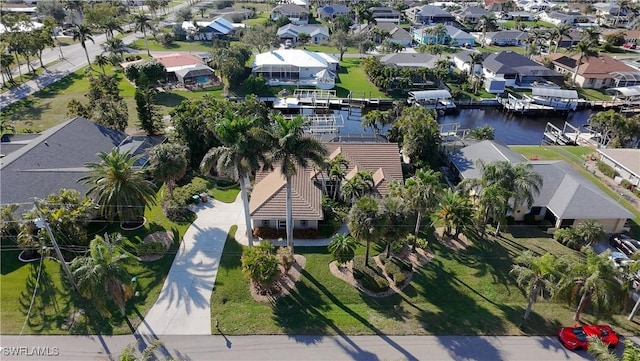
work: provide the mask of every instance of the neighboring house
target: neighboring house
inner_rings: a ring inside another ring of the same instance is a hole
[[[573,25],[576,21],[576,17],[573,15],[552,11],[546,11],[539,14],[540,20],[545,21],[551,23],[555,25],[566,24]]]
[[[302,33],[307,33],[310,37],[310,42],[316,44],[326,43],[329,39],[329,30],[327,26],[319,24],[298,25],[288,24],[279,28],[276,35],[280,41],[291,40],[294,44],[297,43],[299,35]]]
[[[623,87],[640,85],[640,71],[610,56],[604,54],[600,54],[595,57],[583,58],[581,63],[578,68],[576,82],[580,87],[587,88],[599,89],[607,87]],[[555,70],[573,77],[580,55],[576,54],[572,56],[568,56],[564,54],[557,53],[546,56],[551,60]]]
[[[593,3],[592,5],[595,10],[595,13],[598,24],[602,26],[617,27],[622,27],[626,26],[629,21],[628,16],[630,12],[624,9],[621,9],[619,5],[615,2],[601,2]]]
[[[329,154],[329,160],[341,154],[349,163],[346,173],[346,180],[350,179],[359,171],[369,171],[373,174],[374,186],[373,195],[383,196],[389,193],[389,185],[395,181],[402,182],[403,178],[399,149],[397,143],[347,142],[329,142],[323,143]],[[304,168],[298,167],[295,174],[292,178],[292,198],[294,229],[317,229],[319,222],[324,219],[322,208],[322,189],[326,188],[328,193],[332,193],[336,184],[328,179],[325,172],[320,172],[312,167]],[[253,228],[264,227],[284,230],[286,225],[286,186],[285,179],[277,169],[270,172],[260,172],[256,174],[255,184],[251,194],[249,205]]]
[[[568,34],[564,35],[563,35],[562,39],[559,44],[559,48],[570,48],[577,45],[580,41],[582,38],[582,34],[579,30],[575,29],[572,29]],[[552,39],[554,42],[558,39]],[[550,49],[554,49],[553,47]]]
[[[80,178],[89,174],[89,170],[85,164],[98,161],[96,154],[100,152],[109,152],[115,147],[131,151],[133,155],[145,154],[148,149],[162,142],[164,137],[129,136],[124,133],[104,127],[82,117],[76,117],[41,133],[27,136],[18,135],[9,137],[8,143],[4,137],[0,145],[0,152],[4,155],[0,160],[0,197],[0,204],[31,203],[34,197],[44,198],[53,193],[57,193],[62,189],[74,189],[84,195],[90,186],[76,182]],[[135,165],[141,167],[147,165],[144,157]]]
[[[167,81],[172,82],[177,82],[184,86],[190,86],[195,85],[204,86],[211,85],[216,79],[214,70],[205,64],[201,57],[190,54],[173,53],[159,56],[154,56],[154,59],[165,66],[167,73]]]
[[[471,35],[463,31],[456,27],[449,25],[444,25],[446,32],[444,35],[436,35],[432,33],[433,27],[415,27],[412,29],[413,39],[416,43],[430,45],[435,44],[457,46],[462,46],[473,47],[475,44],[475,38]]]
[[[357,34],[364,34],[377,44],[381,43],[382,37],[374,33],[383,31],[387,33],[388,35],[387,39],[391,41],[399,44],[405,47],[410,47],[413,41],[412,35],[398,25],[391,23],[380,23],[376,24],[363,24],[356,28],[354,32]]]
[[[467,51],[460,51],[453,54],[452,59],[451,59],[456,67],[458,69],[464,72],[471,73],[471,61],[470,54],[473,52]],[[473,66],[473,73],[477,74],[482,73],[482,64],[480,63]]]
[[[513,0],[483,0],[484,6],[485,9],[491,12],[497,12],[509,10],[510,8],[509,4],[513,3]]]
[[[640,30],[628,30],[614,29],[611,29],[607,30],[603,30],[601,37],[601,38],[611,34],[619,33],[620,32],[622,33],[624,37],[625,43],[630,43],[638,45],[640,45]]]
[[[429,54],[417,53],[395,53],[385,55],[380,58],[381,62],[386,65],[399,67],[400,68],[435,68],[436,64],[440,57]]]
[[[543,66],[528,58],[512,51],[505,51],[498,53],[492,53],[487,55],[482,65],[485,78],[489,79],[494,78],[501,78],[505,80],[505,86],[531,87],[533,82],[544,80],[558,84],[562,84],[565,81],[563,75],[544,66]]]
[[[488,11],[480,7],[474,6],[470,6],[462,9],[454,13],[456,20],[461,23],[466,24],[477,24],[483,15],[484,16],[490,14]]]
[[[602,148],[597,150],[600,155],[600,160],[615,169],[615,171],[619,174],[620,178],[629,181],[633,186],[640,187],[640,149],[604,149]]]
[[[478,160],[487,163],[498,161],[508,161],[513,165],[528,162],[533,166],[533,170],[543,178],[543,185],[538,195],[534,197],[533,206],[529,209],[524,206],[518,207],[510,214],[516,220],[524,220],[525,214],[533,214],[536,220],[549,220],[553,225],[550,230],[577,225],[586,220],[597,220],[607,233],[621,232],[628,218],[633,218],[633,214],[619,204],[594,184],[583,176],[566,162],[557,160],[545,161],[528,161],[521,155],[513,151],[503,144],[497,141],[484,141],[465,147],[449,155],[450,168],[459,180],[479,178],[482,174],[478,166]]]
[[[422,24],[429,25],[437,23],[449,23],[455,21],[455,17],[446,11],[441,8],[437,6],[431,5],[425,5],[410,8],[405,10],[405,14],[409,20],[416,24]]]
[[[519,30],[502,30],[504,31],[491,32],[487,32],[484,36],[484,39],[480,39],[487,45],[504,46],[520,46],[526,41],[527,37],[527,33]],[[482,38],[483,34],[479,32],[479,36]]]
[[[449,25],[445,25],[449,39],[449,45],[453,46],[457,46],[474,47],[476,39],[470,34],[459,29],[459,28]]]
[[[254,64],[252,66],[252,74],[257,76],[261,75],[266,79],[268,84],[272,86],[277,85],[312,85],[322,89],[332,89],[335,85],[338,64],[339,62],[335,56],[329,54],[296,49],[280,49],[258,54],[256,55]]]
[[[519,7],[528,12],[540,12],[548,10],[554,8],[554,4],[548,2],[544,0],[531,0],[529,1],[525,1],[519,4]]]
[[[211,40],[215,38],[224,39],[235,32],[235,28],[234,24],[223,16],[220,16],[211,21],[196,21],[194,26],[194,22],[184,21],[181,26],[189,34],[189,38],[195,40]]]
[[[291,4],[282,4],[277,6],[271,11],[270,18],[271,20],[276,21],[282,18],[289,19],[290,23],[296,25],[304,25],[308,24],[309,20],[309,12],[307,8],[299,5]]]
[[[378,24],[386,23],[390,23],[399,24],[401,19],[401,13],[394,9],[389,7],[371,7],[369,9],[375,22]]]
[[[339,16],[348,16],[350,11],[349,7],[345,5],[339,4],[330,4],[332,5],[327,5],[317,8],[317,17],[320,19],[331,19],[335,18]]]
[[[514,20],[518,19],[521,21],[535,21],[536,17],[537,16],[529,12],[515,11],[511,11],[513,12],[508,12],[503,15],[501,19],[508,20]]]

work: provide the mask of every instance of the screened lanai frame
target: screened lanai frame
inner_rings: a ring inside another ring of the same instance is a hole
[[[266,80],[272,79],[276,79],[284,81],[290,80],[294,80],[296,81],[300,79],[300,68],[297,66],[289,64],[261,64],[263,65],[258,65],[254,68],[253,73],[255,76],[262,75]]]

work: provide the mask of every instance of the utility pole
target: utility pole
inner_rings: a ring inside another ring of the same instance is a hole
[[[67,277],[75,292],[78,293],[78,289],[74,279],[64,259],[58,244],[51,229],[40,208],[37,198],[34,198],[34,202],[35,208],[42,222],[44,227],[48,234],[50,238],[57,255],[57,257]]]

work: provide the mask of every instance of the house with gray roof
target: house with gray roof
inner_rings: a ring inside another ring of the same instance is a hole
[[[540,64],[532,60],[527,57],[512,51],[501,51],[503,52],[489,54],[484,60],[482,64],[485,78],[490,79],[494,78],[505,79],[505,86],[531,87],[531,84],[536,81],[545,80],[561,85],[564,81],[563,75]]]
[[[372,7],[368,9],[371,13],[374,20],[377,24],[386,23],[392,23],[399,24],[401,20],[401,13],[394,9],[390,7]]]
[[[317,12],[317,17],[320,19],[333,19],[339,16],[348,16],[350,11],[349,7],[345,5],[339,4],[332,4],[318,7]]]
[[[363,34],[377,44],[380,44],[383,39],[378,33],[385,32],[389,35],[386,38],[405,47],[411,46],[413,39],[412,35],[398,25],[393,23],[378,23],[376,24],[362,24],[355,29],[353,33],[359,34]]]
[[[632,186],[640,187],[640,149],[627,149],[605,148],[596,149],[600,155],[600,160],[615,169],[619,176],[619,180],[626,180],[630,182]]]
[[[422,53],[394,53],[390,54],[383,55],[380,59],[382,63],[389,66],[393,66],[401,68],[435,68],[436,62],[441,58],[430,54]]]
[[[300,25],[288,24],[278,28],[276,35],[281,42],[288,40],[291,40],[294,44],[297,43],[299,35],[303,33],[310,35],[310,42],[316,44],[326,43],[329,39],[329,30],[327,26],[320,24],[314,24]]]
[[[271,20],[276,21],[282,18],[286,18],[290,20],[291,24],[298,25],[304,25],[308,24],[309,20],[309,11],[304,7],[299,5],[286,3],[287,4],[281,4],[277,6],[271,11],[270,18]]]
[[[482,17],[489,14],[489,12],[483,8],[476,6],[470,6],[463,8],[458,11],[454,13],[456,20],[464,24],[477,24]]]
[[[521,46],[525,42],[527,38],[527,34],[525,32],[518,30],[502,30],[504,31],[491,32],[487,32],[484,36],[480,33],[481,41],[487,45],[504,46]]]
[[[456,175],[456,181],[481,177],[480,162],[489,163],[497,161],[507,161],[513,164],[528,163],[533,166],[533,170],[542,177],[543,183],[539,194],[535,196],[532,207],[528,209],[524,206],[516,207],[511,214],[516,221],[524,219],[525,214],[531,214],[538,220],[548,219],[553,225],[552,231],[559,228],[574,226],[588,220],[596,220],[603,226],[606,232],[614,233],[622,231],[628,218],[633,218],[633,214],[623,207],[594,184],[583,176],[570,165],[564,161],[554,160],[545,161],[537,160],[530,161],[500,142],[487,140],[467,146],[452,153],[449,157],[450,170]]]
[[[415,24],[420,24],[431,25],[437,23],[441,23],[446,24],[455,21],[455,17],[448,12],[437,6],[431,5],[426,5],[422,6],[418,6],[410,8],[405,10],[405,14],[409,20],[410,20]]]
[[[0,143],[0,153],[5,154],[0,160],[0,185],[0,204],[19,204],[32,202],[34,197],[43,198],[62,189],[74,189],[85,195],[89,185],[77,183],[78,179],[88,174],[89,170],[84,164],[97,161],[96,153],[110,151],[115,147],[130,151],[134,155],[145,154],[146,150],[162,142],[164,137],[129,136],[122,132],[107,128],[81,117],[77,117],[52,128],[36,136],[25,139],[14,137]],[[142,157],[135,165],[141,167],[146,166],[146,157]]]

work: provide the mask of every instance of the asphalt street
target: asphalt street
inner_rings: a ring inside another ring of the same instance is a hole
[[[523,361],[590,360],[594,359],[585,351],[572,352],[564,349],[555,337],[529,337],[513,336],[503,337],[481,336],[294,336],[225,336],[221,335],[199,336],[149,336],[129,335],[125,336],[1,336],[0,341],[0,359],[8,360],[114,360],[126,346],[132,344],[140,350],[158,338],[163,343],[154,353],[159,360],[169,357],[179,360],[280,360],[361,360],[365,361],[388,360],[476,360],[489,361],[514,360]],[[623,348],[622,344],[616,351],[619,355]],[[639,339],[634,337],[634,342],[638,343]]]

